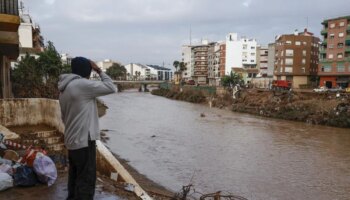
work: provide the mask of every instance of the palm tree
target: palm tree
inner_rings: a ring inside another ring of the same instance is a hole
[[[173,63],[173,67],[174,66],[176,71],[174,72],[176,72],[178,67],[179,67],[180,62],[178,61],[174,61]]]

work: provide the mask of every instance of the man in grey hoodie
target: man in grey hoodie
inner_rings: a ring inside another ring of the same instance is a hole
[[[65,146],[68,150],[69,167],[68,190],[68,196],[67,200],[92,200],[95,192],[96,172],[96,140],[100,139],[100,135],[96,99],[97,97],[115,93],[116,89],[110,77],[101,71],[95,63],[83,57],[77,57],[72,60],[71,66],[72,70],[72,74],[64,74],[60,76],[58,87],[60,91],[59,101],[61,109],[62,119],[65,126],[64,139]],[[101,81],[95,81],[89,80],[90,75],[92,70],[99,74]]]

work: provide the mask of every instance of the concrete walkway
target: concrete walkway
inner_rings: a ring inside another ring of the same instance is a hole
[[[13,200],[62,200],[66,199],[67,195],[67,172],[60,172],[59,177],[55,184],[49,188],[45,185],[39,185],[32,187],[16,187],[0,192],[0,199]],[[97,181],[95,195],[94,199],[99,200],[111,200],[132,199],[136,199],[133,194],[123,194],[123,196],[119,196],[115,194],[111,191],[107,191],[110,186],[108,183],[102,183],[99,181]]]

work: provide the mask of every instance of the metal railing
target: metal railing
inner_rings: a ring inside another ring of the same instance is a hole
[[[0,0],[0,14],[16,15],[17,16],[19,15],[18,6],[18,0]]]

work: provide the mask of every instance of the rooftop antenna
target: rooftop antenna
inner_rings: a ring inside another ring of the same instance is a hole
[[[192,29],[190,24],[190,47],[192,44]]]

